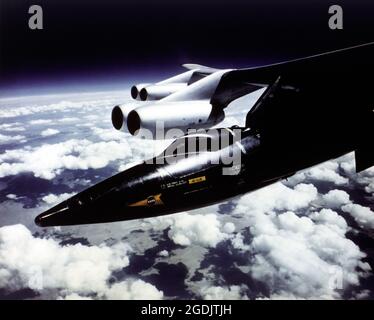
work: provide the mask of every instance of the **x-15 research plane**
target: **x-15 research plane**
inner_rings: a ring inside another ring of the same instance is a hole
[[[373,143],[374,107],[374,43],[371,43],[309,57],[265,66],[234,70],[222,70],[192,64],[184,65],[186,72],[155,84],[141,84],[131,87],[132,98],[145,102],[116,106],[112,112],[112,122],[115,129],[142,136],[144,132],[157,135],[157,124],[162,122],[164,130],[177,129],[182,133],[166,150],[154,158],[126,170],[91,187],[39,215],[35,220],[39,227],[99,223],[153,217],[197,208],[219,202],[238,195],[255,190],[290,176],[298,171],[339,156],[354,151],[357,173],[374,165]],[[221,124],[230,103],[257,92],[261,92],[254,105],[248,107],[244,125],[209,130]],[[189,129],[203,129],[191,133]]]

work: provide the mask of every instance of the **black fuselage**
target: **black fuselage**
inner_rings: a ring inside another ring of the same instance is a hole
[[[36,223],[40,226],[54,226],[99,223],[146,218],[189,210],[213,204],[238,195],[258,189],[291,175],[297,171],[314,165],[330,158],[334,158],[352,150],[350,146],[331,148],[323,153],[310,149],[305,149],[269,148],[261,144],[261,139],[258,134],[247,129],[242,131],[242,136],[240,140],[216,151],[208,151],[183,154],[183,157],[168,159],[163,154],[148,161],[124,171],[80,193],[43,213],[36,218]],[[224,159],[235,154],[240,156],[240,164],[229,163]]]

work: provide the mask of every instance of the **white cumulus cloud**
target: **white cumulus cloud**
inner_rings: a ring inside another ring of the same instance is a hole
[[[159,252],[158,255],[158,256],[163,257],[168,257],[169,256],[169,252],[167,250],[163,250]]]
[[[19,135],[12,136],[0,134],[0,145],[3,144],[7,144],[12,142],[21,141],[25,139],[25,136]]]
[[[11,276],[2,278],[1,283],[6,283],[7,288],[14,289],[28,287],[37,290],[51,288],[63,288],[71,292],[83,293],[100,292],[106,289],[108,280],[112,271],[127,266],[129,263],[128,253],[129,249],[127,245],[120,243],[112,247],[108,247],[104,245],[98,246],[84,246],[80,244],[65,246],[60,246],[53,238],[35,238],[27,228],[22,225],[14,225],[0,228],[0,269],[4,269],[10,272]]]
[[[52,123],[52,120],[50,119],[39,119],[35,120],[31,120],[29,123],[32,125],[43,125]]]
[[[365,191],[372,194],[374,197],[374,182],[369,183],[365,188]]]
[[[330,208],[339,208],[343,205],[350,203],[350,197],[348,193],[344,191],[340,190],[330,190],[327,194],[323,195],[322,200],[323,198],[324,203]]]
[[[169,233],[169,237],[177,244],[184,246],[188,246],[192,244],[196,244],[208,247],[215,247],[218,243],[227,238],[227,234],[221,230],[222,227],[220,222],[215,214],[209,214],[205,215],[197,214],[193,215],[191,214],[184,213],[176,215],[172,218],[173,220]]]
[[[135,280],[129,280],[113,284],[109,289],[105,291],[105,298],[113,300],[159,300],[163,298],[163,292],[158,290],[156,287],[139,279]]]
[[[332,165],[326,166],[320,166],[312,168],[304,174],[309,178],[311,178],[316,180],[323,181],[331,182],[337,185],[344,185],[348,183],[348,179],[344,177],[343,177],[338,173],[336,171],[338,166],[334,166],[335,162],[330,162],[328,163]]]
[[[369,208],[362,206],[358,204],[348,204],[344,206],[343,205],[342,210],[345,212],[349,213],[361,227],[372,229],[374,228],[374,212]]]
[[[41,134],[44,137],[46,137],[58,134],[60,131],[55,129],[49,128],[47,129],[42,131]]]
[[[247,295],[246,295],[242,292],[245,290],[245,286],[241,286],[233,285],[234,286],[224,287],[217,286],[205,287],[201,288],[200,292],[204,300],[235,300],[248,299]]]
[[[312,184],[299,184],[292,188],[286,186],[282,183],[279,182],[267,187],[245,195],[241,197],[233,214],[237,214],[241,215],[249,213],[251,211],[257,211],[259,210],[265,212],[275,210],[296,210],[308,207],[310,203],[318,198],[318,191]]]
[[[10,291],[22,288],[29,288],[41,292],[47,289],[60,291],[60,297],[68,299],[85,299],[91,297],[109,299],[161,299],[164,294],[152,285],[137,279],[130,279],[111,285],[108,282],[113,271],[129,266],[129,245],[120,242],[110,247],[104,244],[97,246],[87,246],[79,244],[62,246],[55,240],[51,238],[35,238],[24,225],[13,225],[0,228],[0,287]]]
[[[3,154],[0,154],[0,178],[25,172],[31,172],[37,177],[48,179],[52,179],[66,169],[76,170],[77,169],[86,170],[90,168],[96,169],[105,167],[112,161],[126,157],[131,155],[131,150],[126,142],[119,143],[114,141],[94,143],[85,139],[80,140],[74,139],[63,142],[54,144],[45,144],[39,147],[10,150],[6,150]]]
[[[59,203],[73,196],[75,194],[73,193],[62,193],[64,194],[57,195],[53,194],[49,194],[43,197],[42,198],[43,201],[50,205]]]
[[[336,185],[346,185],[349,181],[349,179],[343,176],[339,172],[341,168],[344,170],[344,166],[348,170],[355,170],[354,161],[350,153],[340,158],[322,163],[308,169],[299,172],[293,176],[288,179],[290,185],[301,183],[306,180],[313,181],[321,181],[328,182],[332,183]],[[342,163],[345,162],[345,164],[342,168]]]
[[[339,298],[342,290],[352,285],[358,285],[361,277],[371,268],[361,260],[366,256],[354,243],[345,237],[348,227],[344,219],[331,209],[323,209],[318,212],[311,211],[310,203],[318,198],[317,192],[312,185],[299,184],[293,189],[277,184],[242,197],[233,213],[240,215],[246,215],[253,239],[247,244],[243,244],[243,236],[237,235],[231,239],[234,248],[250,251],[251,259],[248,263],[250,267],[250,273],[252,277],[266,284],[269,290],[270,297],[290,296],[300,298]],[[293,210],[304,208],[302,216],[297,216]],[[336,203],[336,193],[331,193],[328,199]],[[347,197],[338,197],[341,204]]]

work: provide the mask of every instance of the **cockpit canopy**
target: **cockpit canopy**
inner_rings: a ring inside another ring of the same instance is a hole
[[[188,134],[178,138],[167,147],[160,156],[166,157],[187,156],[201,153],[218,151],[240,140],[248,129],[245,129],[237,127],[231,128],[217,128],[206,130],[200,130],[197,132]]]

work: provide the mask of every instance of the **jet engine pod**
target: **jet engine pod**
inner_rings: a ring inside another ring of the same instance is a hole
[[[151,83],[144,83],[142,84],[138,84],[131,87],[131,94],[132,98],[136,100],[140,100],[140,95],[139,95],[141,90],[147,86],[152,85]]]
[[[140,135],[145,138],[158,139],[164,139],[169,129],[179,129],[181,134],[185,133],[189,129],[201,129],[213,126],[224,119],[224,113],[222,109],[217,108],[213,108],[209,101],[205,100],[199,100],[195,101],[179,101],[156,103],[140,107],[130,111],[127,117],[127,127],[129,132],[133,135]]]
[[[118,130],[122,130],[126,132],[129,132],[127,125],[127,119],[130,112],[135,109],[137,105],[132,104],[129,104],[125,105],[120,105],[116,106],[113,108],[111,116],[113,127]]]
[[[147,86],[140,90],[139,94],[140,100],[144,101],[149,100],[159,100],[187,87],[187,83],[169,83],[167,84],[158,84]]]

